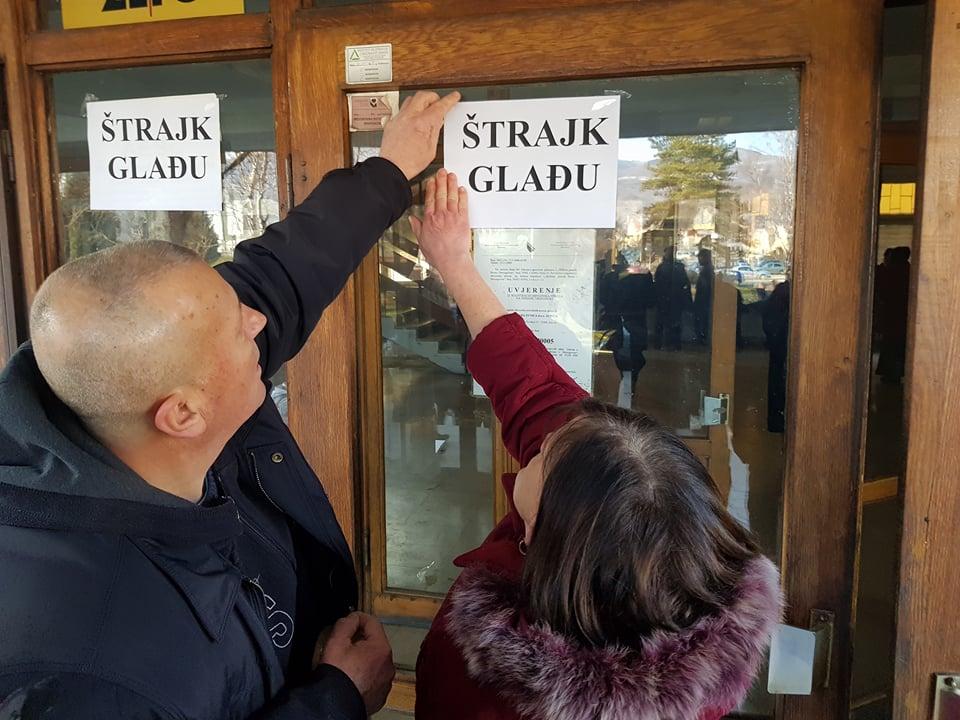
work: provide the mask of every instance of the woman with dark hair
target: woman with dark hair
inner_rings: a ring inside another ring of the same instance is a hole
[[[446,598],[424,642],[418,662],[416,716],[422,720],[715,720],[736,707],[748,691],[783,606],[777,571],[748,534],[726,511],[716,486],[701,463],[675,434],[641,414],[588,399],[517,315],[508,314],[472,264],[465,192],[453,176],[442,171],[427,184],[424,221],[411,221],[428,261],[439,270],[475,339],[468,352],[468,367],[489,396],[502,425],[505,445],[523,466],[519,473],[502,478],[512,510],[480,547],[456,560],[463,570]]]

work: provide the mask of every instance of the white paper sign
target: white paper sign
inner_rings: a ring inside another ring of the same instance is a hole
[[[589,97],[459,103],[447,116],[444,127],[444,166],[456,175],[469,194],[471,226],[477,228],[611,228],[615,226],[620,105],[620,96]]]
[[[478,268],[508,311],[519,313],[561,366],[586,392],[592,392],[592,384],[595,230],[479,230],[474,237],[474,259]]]
[[[203,94],[95,102],[87,103],[87,131],[90,167],[90,208],[96,210],[186,210],[220,212],[222,208],[221,135],[218,96],[212,94]]]

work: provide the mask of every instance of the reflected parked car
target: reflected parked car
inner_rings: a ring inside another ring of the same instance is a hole
[[[758,264],[758,269],[766,272],[771,275],[780,274],[786,274],[786,265],[783,261],[777,260],[765,260]]]
[[[765,281],[770,279],[770,272],[763,269],[756,269],[747,263],[743,262],[735,263],[723,272],[725,275],[739,284],[758,281]]]

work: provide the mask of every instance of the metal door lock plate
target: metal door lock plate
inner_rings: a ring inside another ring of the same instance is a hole
[[[814,663],[814,679],[815,687],[824,688],[829,688],[831,673],[831,662],[833,650],[835,613],[831,611],[820,609],[813,609],[810,613],[809,628],[816,636],[816,643]]]
[[[935,691],[935,699],[933,715],[933,720],[960,720],[960,675],[952,674],[939,674],[934,677],[936,682]]]
[[[713,426],[726,424],[728,420],[729,394],[721,393],[716,397],[704,395],[702,399],[702,426]]]

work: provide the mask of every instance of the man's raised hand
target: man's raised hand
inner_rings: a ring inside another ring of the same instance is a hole
[[[384,128],[380,155],[395,164],[409,180],[424,170],[436,156],[439,133],[447,113],[460,99],[460,93],[455,91],[441,98],[436,93],[427,91],[418,91],[415,95],[406,99],[397,114],[387,122]]]

